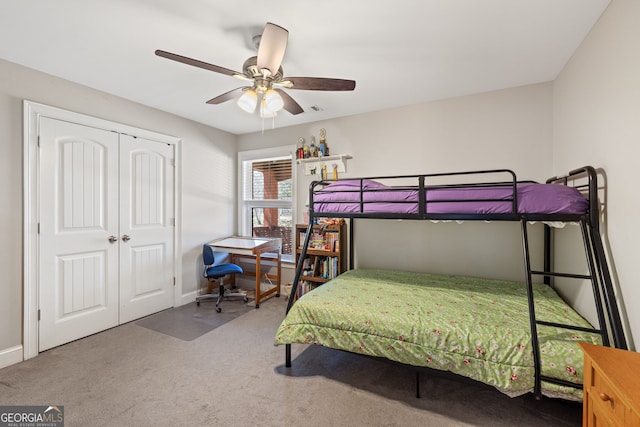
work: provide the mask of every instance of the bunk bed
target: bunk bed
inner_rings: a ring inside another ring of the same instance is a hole
[[[541,183],[518,181],[514,172],[506,169],[400,176],[314,181],[309,188],[309,223],[297,265],[285,317],[276,334],[275,345],[285,345],[285,365],[290,368],[292,343],[315,344],[365,355],[384,358],[417,368],[416,394],[419,395],[419,373],[424,367],[445,370],[489,384],[511,396],[532,392],[538,399],[543,395],[574,400],[581,400],[583,356],[577,342],[581,341],[627,349],[627,345],[600,234],[597,174],[593,167],[585,166]],[[382,270],[350,270],[296,300],[297,289],[313,226],[320,218],[349,218],[351,245],[353,249],[354,221],[367,218],[445,221],[518,221],[521,225],[525,279],[523,283],[478,278],[434,275],[423,273]],[[553,230],[568,223],[580,226],[588,275],[553,271]],[[556,278],[590,281],[598,323],[595,328],[561,299],[554,289]],[[533,222],[544,222],[544,270],[533,270],[531,263],[528,226]],[[534,277],[542,278],[542,283],[534,283]]]

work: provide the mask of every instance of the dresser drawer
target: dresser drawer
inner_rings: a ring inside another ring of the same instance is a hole
[[[625,415],[627,409],[620,396],[616,394],[608,380],[596,369],[589,363],[590,374],[591,380],[589,384],[584,386],[588,388],[588,395],[594,407],[593,411],[598,413],[599,417],[609,419],[620,425],[624,425]]]

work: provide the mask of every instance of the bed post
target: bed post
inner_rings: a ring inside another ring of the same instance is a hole
[[[291,366],[291,344],[285,344],[285,367],[290,368]]]
[[[548,224],[544,224],[544,271],[548,272],[552,271],[552,247],[552,229]],[[543,279],[546,285],[551,285],[551,276],[545,275]]]
[[[348,269],[350,270],[354,269],[354,218],[349,218],[349,246],[348,250],[349,258],[349,265]]]

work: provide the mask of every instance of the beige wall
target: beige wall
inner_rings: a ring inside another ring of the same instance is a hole
[[[181,151],[183,166],[181,179],[182,219],[182,282],[184,295],[194,291],[201,278],[201,244],[210,239],[232,234],[236,226],[235,200],[236,136],[63,80],[4,61],[0,61],[0,198],[0,231],[2,251],[0,262],[0,365],[2,367],[3,351],[22,345],[23,269],[22,223],[23,219],[22,198],[22,112],[24,99],[182,138]]]
[[[605,237],[616,282],[629,323],[628,327],[633,337],[640,337],[640,311],[636,308],[640,297],[640,271],[637,266],[639,255],[640,227],[638,223],[640,201],[638,197],[637,174],[640,156],[640,33],[640,3],[636,0],[613,0],[606,11],[554,83],[554,171],[559,173],[576,163],[590,164],[603,169],[605,228]]]
[[[545,179],[552,174],[552,85],[547,83],[492,92],[286,128],[238,136],[239,151],[296,143],[299,137],[318,136],[320,128],[325,127],[331,154],[351,154],[354,159],[348,160],[346,176],[397,175],[435,172],[503,168],[512,168],[521,179]],[[356,254],[359,267],[379,267],[448,273],[467,274],[519,280],[524,276],[520,232],[517,223],[495,223],[433,224],[429,222],[361,220],[357,224]],[[302,222],[302,214],[311,177],[302,175],[302,168],[298,166],[298,222]]]

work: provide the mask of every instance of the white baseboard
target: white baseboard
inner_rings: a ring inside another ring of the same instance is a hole
[[[191,302],[195,302],[195,300],[197,293],[196,291],[192,291],[182,295],[178,306],[181,306],[187,304]]]
[[[23,348],[20,344],[20,346],[16,346],[5,349],[0,351],[0,369],[23,361]]]

